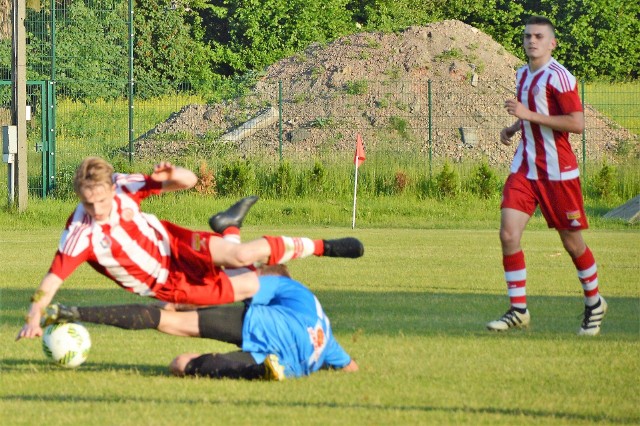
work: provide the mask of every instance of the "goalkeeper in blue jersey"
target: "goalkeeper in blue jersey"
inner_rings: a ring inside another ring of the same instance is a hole
[[[203,376],[215,378],[232,378],[282,380],[286,377],[298,377],[305,376],[324,368],[340,369],[346,371],[358,371],[358,366],[334,338],[330,322],[318,300],[308,288],[291,278],[284,265],[260,268],[260,288],[253,298],[240,305],[217,306],[185,311],[178,311],[151,305],[124,305],[89,307],[67,307],[60,305],[51,305],[45,317],[47,323],[73,321],[111,325],[127,329],[155,329],[168,334],[183,336],[209,338],[237,345],[242,350],[228,353],[211,353],[207,354],[185,353],[176,357],[169,366],[171,372],[178,376]]]

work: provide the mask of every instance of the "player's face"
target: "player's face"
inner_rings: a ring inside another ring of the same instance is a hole
[[[86,188],[81,191],[80,198],[85,210],[92,218],[98,222],[103,222],[107,221],[110,215],[112,207],[112,203],[115,193],[115,185],[111,186],[112,185],[98,185],[90,188]]]
[[[530,60],[541,60],[550,58],[552,52],[556,45],[556,40],[550,27],[546,25],[525,25],[523,45],[527,56]]]

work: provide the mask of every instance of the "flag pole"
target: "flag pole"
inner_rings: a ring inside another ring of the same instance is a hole
[[[355,227],[356,206],[357,194],[358,174],[358,170],[359,166],[365,159],[365,154],[363,145],[362,140],[362,136],[358,133],[356,136],[356,149],[354,157],[355,172],[354,181],[354,195],[353,206],[352,229],[356,228]]]
[[[352,225],[352,229],[355,229],[356,207],[357,194],[358,174],[358,163],[356,160],[355,167],[354,188],[353,208]]]

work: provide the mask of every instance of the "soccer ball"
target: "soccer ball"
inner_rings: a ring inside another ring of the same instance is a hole
[[[62,323],[49,325],[45,328],[42,340],[43,351],[46,357],[53,362],[61,366],[69,368],[74,368],[85,362],[88,356],[91,345],[90,335],[85,327],[77,323]]]

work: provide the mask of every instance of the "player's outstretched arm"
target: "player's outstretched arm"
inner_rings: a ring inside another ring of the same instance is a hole
[[[182,167],[178,167],[169,162],[161,162],[154,167],[154,168],[151,178],[158,182],[162,182],[163,186],[163,191],[174,191],[192,188],[197,182],[197,176],[191,171]]]
[[[38,288],[32,297],[29,311],[25,319],[25,323],[18,335],[16,339],[25,338],[32,338],[42,336],[42,329],[40,323],[42,313],[49,304],[57,291],[63,282],[58,276],[52,273],[48,273],[43,278]]]

